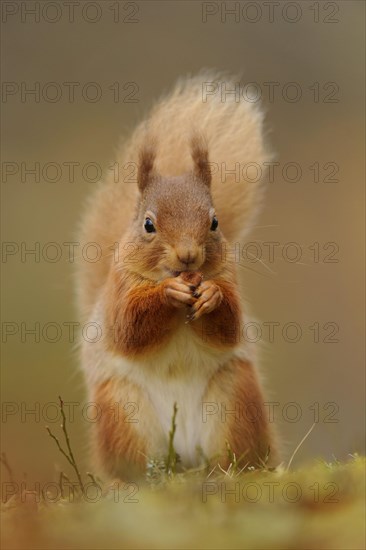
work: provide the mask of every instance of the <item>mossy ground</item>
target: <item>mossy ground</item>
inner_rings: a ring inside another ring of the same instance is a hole
[[[212,472],[190,472],[168,476],[163,473],[137,484],[115,484],[102,496],[97,496],[91,485],[87,497],[77,497],[72,503],[66,495],[52,503],[51,496],[35,504],[30,494],[26,500],[16,495],[3,504],[2,525],[2,548],[14,549],[143,549],[187,548],[270,549],[365,549],[365,458],[351,455],[346,463],[317,461],[293,472],[281,467],[274,471],[260,470],[242,472],[237,468],[231,468],[227,474],[217,468]]]

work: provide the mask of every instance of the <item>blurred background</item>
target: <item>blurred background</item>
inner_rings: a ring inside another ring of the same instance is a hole
[[[34,15],[29,12],[36,2],[4,2],[2,44],[2,234],[3,244],[2,311],[3,333],[2,360],[2,445],[16,476],[37,480],[52,480],[58,467],[69,471],[45,430],[45,425],[60,434],[55,404],[58,395],[75,404],[70,433],[82,470],[87,468],[88,421],[82,413],[86,398],[76,348],[78,318],[74,307],[73,268],[68,243],[75,242],[79,218],[96,181],[110,170],[119,141],[144,117],[152,103],[180,77],[208,67],[242,74],[244,83],[255,83],[266,111],[268,139],[277,155],[273,182],[267,180],[266,202],[249,240],[259,244],[262,262],[247,263],[246,298],[262,332],[258,346],[266,385],[283,440],[285,461],[313,423],[317,424],[294,460],[297,465],[314,457],[343,459],[350,453],[364,451],[364,217],[364,3],[359,1],[321,2],[233,2],[165,1],[107,2],[79,2],[68,8],[62,3],[39,2]],[[268,254],[268,242],[277,243],[273,259]],[[277,322],[273,339],[267,326]]]

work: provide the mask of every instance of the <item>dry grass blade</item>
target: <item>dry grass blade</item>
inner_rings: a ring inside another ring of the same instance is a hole
[[[302,439],[295,449],[291,457],[287,466],[286,471],[288,471],[292,463],[292,462],[298,451],[307,438],[313,430],[316,424],[317,423],[314,423]]]

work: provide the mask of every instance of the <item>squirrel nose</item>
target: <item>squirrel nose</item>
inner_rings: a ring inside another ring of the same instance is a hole
[[[186,250],[181,250],[177,251],[177,256],[180,262],[187,265],[188,266],[196,261],[197,257],[197,255],[192,249],[188,249]]]

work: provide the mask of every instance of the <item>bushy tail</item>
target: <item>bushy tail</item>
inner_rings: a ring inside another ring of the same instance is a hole
[[[156,170],[163,175],[179,175],[192,169],[192,162],[189,143],[194,133],[200,133],[207,141],[212,174],[212,190],[214,202],[224,235],[230,242],[241,240],[250,226],[260,201],[265,162],[271,159],[271,155],[265,144],[263,134],[263,114],[256,105],[248,101],[248,97],[243,97],[240,80],[220,73],[204,72],[196,76],[180,80],[170,94],[164,97],[156,104],[147,120],[138,126],[123,153],[124,162],[134,160],[147,133],[151,134],[157,142]]]

